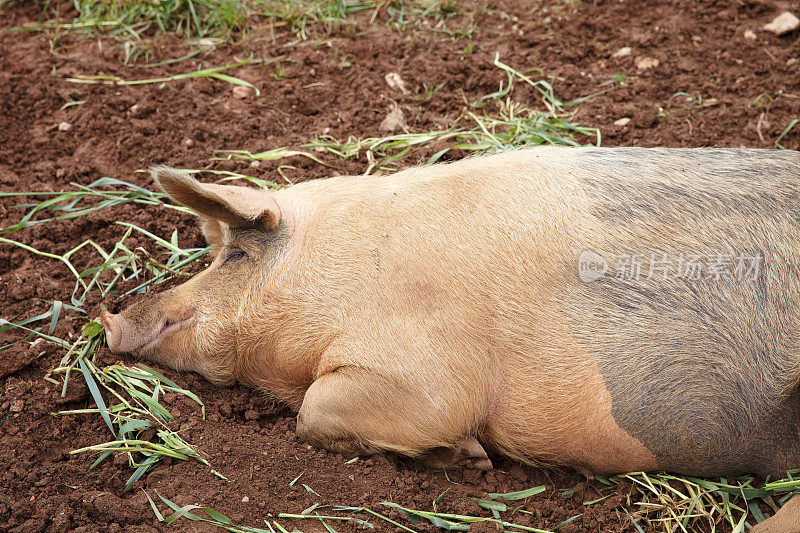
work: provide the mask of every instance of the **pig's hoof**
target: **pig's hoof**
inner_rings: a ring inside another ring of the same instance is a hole
[[[421,456],[420,459],[427,467],[432,468],[465,467],[480,470],[489,470],[493,469],[493,465],[485,450],[475,437],[470,436],[459,441],[449,448],[436,448]]]

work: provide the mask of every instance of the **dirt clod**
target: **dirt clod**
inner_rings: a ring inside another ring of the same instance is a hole
[[[408,125],[402,110],[395,105],[389,112],[379,126],[380,131],[385,132],[393,132],[399,130],[408,130]]]

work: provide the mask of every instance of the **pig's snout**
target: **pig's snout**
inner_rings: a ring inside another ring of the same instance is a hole
[[[106,309],[102,309],[100,316],[101,322],[105,331],[106,340],[109,348],[112,352],[117,353],[121,338],[121,327],[118,319],[119,315],[115,315],[109,312]]]
[[[136,321],[131,321],[122,314],[113,314],[103,309],[100,316],[109,349],[114,353],[128,353],[146,350],[152,347],[163,337],[179,329],[190,321],[195,316],[195,310],[191,309],[179,316],[171,317],[165,317],[160,320],[145,326],[137,324]]]

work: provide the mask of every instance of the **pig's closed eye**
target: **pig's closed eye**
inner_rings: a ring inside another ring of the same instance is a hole
[[[225,260],[224,259],[223,265],[232,262],[236,261],[245,257],[247,257],[247,253],[241,250],[236,250],[229,253]]]

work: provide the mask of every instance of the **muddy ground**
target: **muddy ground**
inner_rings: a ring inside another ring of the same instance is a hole
[[[300,144],[325,132],[340,138],[380,136],[379,126],[394,101],[404,110],[411,132],[437,129],[459,116],[465,103],[495,91],[506,76],[491,64],[495,56],[521,70],[535,67],[551,78],[556,92],[564,101],[612,88],[579,105],[576,120],[600,128],[603,145],[772,147],[785,128],[800,115],[800,32],[777,38],[760,29],[789,3],[762,1],[713,2],[600,0],[593,2],[513,2],[465,7],[440,28],[416,27],[400,33],[384,26],[382,12],[371,26],[368,12],[357,26],[343,26],[301,43],[287,27],[263,24],[239,44],[222,45],[186,61],[150,69],[141,65],[176,58],[196,49],[177,37],[159,36],[139,61],[126,66],[124,46],[111,39],[77,39],[48,32],[0,32],[0,186],[3,191],[52,191],[110,176],[150,187],[147,175],[136,171],[157,163],[192,168],[206,166],[281,181],[276,162],[260,165],[209,161],[218,149],[264,150]],[[167,462],[125,494],[123,487],[131,472],[123,457],[89,470],[93,455],[70,455],[69,451],[110,438],[99,415],[52,416],[55,411],[92,405],[79,376],[72,379],[66,398],[43,376],[62,358],[63,350],[48,343],[23,342],[0,353],[0,531],[152,531],[169,529],[157,522],[141,489],[158,492],[180,504],[199,503],[229,514],[238,523],[257,526],[280,512],[297,513],[316,503],[371,507],[409,526],[404,516],[379,504],[388,500],[411,508],[490,516],[469,498],[545,485],[547,491],[518,505],[525,511],[505,515],[518,524],[549,529],[579,514],[559,531],[635,531],[622,507],[632,489],[628,483],[609,493],[600,483],[571,471],[526,467],[498,458],[494,472],[428,470],[413,461],[375,458],[350,462],[298,441],[290,411],[245,388],[218,389],[197,376],[163,369],[166,375],[199,395],[207,407],[204,421],[195,405],[177,396],[166,398],[186,439],[207,454],[211,465],[230,480],[223,481],[198,462]],[[181,246],[203,246],[196,220],[170,210],[126,205],[76,219],[34,226],[11,236],[38,249],[61,254],[89,237],[109,249],[125,230],[113,222],[124,219],[166,238],[178,226]],[[63,264],[0,243],[0,317],[14,320],[47,311],[49,299],[68,301],[75,280]],[[234,62],[251,54],[258,60],[284,56],[279,71],[274,63],[249,65],[230,72],[259,86],[261,94],[237,98],[228,82],[204,79],[134,86],[80,85],[65,80],[74,75],[111,74],[127,79],[153,78]],[[330,169],[301,156],[280,162],[294,167],[281,170],[291,182],[363,170],[365,164],[318,153]],[[13,4],[0,8],[1,25],[11,27],[39,19],[34,6]],[[5,198],[0,205],[0,228],[20,220],[26,198]],[[63,339],[77,334],[85,319],[65,312],[54,333]],[[400,72],[412,93],[404,95],[387,87],[385,73]],[[79,269],[97,264],[98,257],[87,251],[74,257]],[[788,149],[800,148],[799,126],[780,141]],[[320,524],[283,521],[288,528],[321,531]],[[101,300],[95,295],[86,303],[90,316],[96,316]],[[0,333],[0,346],[20,338],[19,333]],[[522,91],[517,97],[536,108],[535,95]],[[658,59],[657,67],[636,68],[642,58]],[[104,304],[116,310],[126,303],[109,297]],[[631,47],[630,56],[612,58],[622,47]],[[183,521],[178,530],[208,527]],[[131,239],[131,246],[152,246],[152,241]],[[423,87],[443,86],[428,99]],[[116,360],[104,350],[100,356],[108,364]],[[86,102],[62,108],[69,100]],[[337,531],[353,527],[336,523]]]

